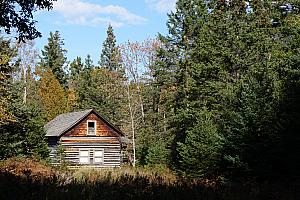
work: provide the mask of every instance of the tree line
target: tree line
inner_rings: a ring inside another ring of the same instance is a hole
[[[178,0],[175,11],[171,12],[167,22],[168,34],[140,42],[128,42],[117,45],[112,26],[108,27],[106,39],[103,44],[100,59],[95,64],[89,55],[84,59],[78,57],[68,64],[63,42],[58,32],[51,33],[41,55],[37,56],[29,42],[12,45],[11,41],[1,39],[0,110],[1,118],[0,159],[18,155],[38,155],[46,158],[46,145],[43,141],[43,125],[59,114],[83,109],[94,108],[106,118],[121,128],[133,142],[127,149],[133,164],[161,167],[169,167],[182,176],[194,178],[205,177],[225,177],[229,179],[244,179],[253,178],[257,180],[298,177],[299,161],[298,151],[300,139],[299,134],[300,106],[299,33],[300,35],[299,12],[300,1],[295,0],[285,3],[270,1],[205,1],[201,0],[191,1]]]

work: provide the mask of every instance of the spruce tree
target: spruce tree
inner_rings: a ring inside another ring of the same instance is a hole
[[[172,150],[172,156],[173,166],[178,169],[182,167],[187,169],[183,164],[179,162],[182,159],[180,155],[180,149],[178,149],[178,143],[184,143],[186,135],[190,129],[195,126],[198,127],[197,124],[199,122],[197,113],[200,112],[204,105],[199,102],[198,96],[194,95],[196,91],[200,89],[198,85],[193,78],[194,74],[198,72],[193,70],[196,63],[192,58],[193,53],[196,51],[195,48],[198,44],[194,41],[199,37],[209,37],[205,28],[199,25],[206,23],[209,10],[205,1],[192,2],[180,1],[177,2],[176,12],[169,14],[169,19],[167,24],[169,31],[169,35],[165,36],[160,35],[160,40],[162,43],[162,48],[158,51],[159,61],[157,62],[156,73],[157,80],[162,83],[165,82],[168,84],[166,88],[160,88],[168,91],[170,95],[168,102],[170,108],[172,108],[173,112],[168,120],[168,126],[172,128],[173,139]],[[201,155],[201,150],[197,152]],[[197,141],[201,145],[201,141]],[[193,159],[197,158],[189,157]]]
[[[104,68],[95,68],[97,69],[85,70],[81,72],[76,87],[75,86],[77,100],[79,109],[85,109],[94,108],[105,117],[111,121],[115,124],[119,124],[123,119],[123,111],[121,111],[123,105],[125,100],[124,93],[124,85],[122,81],[119,80],[122,78],[119,73],[110,71]]]
[[[185,139],[183,143],[178,142],[178,149],[181,159],[182,171],[185,176],[192,177],[201,177],[206,175],[210,173],[214,173],[219,167],[222,156],[222,149],[224,140],[218,130],[218,128],[212,119],[212,113],[204,109],[196,114],[198,115],[196,125],[189,130]]]
[[[296,61],[292,52],[298,52],[298,29],[294,20],[298,13],[297,9],[285,10],[280,3],[276,4],[271,1],[252,1],[247,3],[242,1],[232,0],[234,1],[196,1],[191,4],[181,1],[177,2],[176,12],[169,15],[168,27],[170,34],[165,37],[161,36],[163,47],[159,52],[160,60],[157,67],[160,73],[156,74],[171,83],[176,90],[173,97],[175,103],[170,104],[174,109],[174,117],[169,125],[172,129],[175,139],[173,143],[173,159],[181,161],[175,166],[182,171],[191,175],[203,175],[214,170],[219,170],[215,163],[223,163],[222,170],[232,175],[266,177],[271,174],[275,175],[274,162],[283,159],[273,150],[277,148],[277,144],[286,137],[285,132],[287,121],[292,122],[291,118],[285,118],[292,115],[297,116],[289,111],[283,113],[279,108],[284,105],[282,99],[292,94],[285,94],[287,85],[297,87],[294,83],[295,79],[289,76],[290,69],[295,72],[299,70],[295,65]],[[203,157],[209,149],[211,155],[218,155],[222,152],[224,160],[220,156],[216,156],[213,162],[204,163]],[[211,117],[209,125],[202,126],[203,121],[201,115],[198,114],[206,110]],[[198,162],[202,167],[197,169],[189,164]],[[219,137],[224,138],[221,146],[215,144]],[[163,72],[174,72],[169,74],[165,77]],[[294,130],[299,130],[294,123]],[[292,91],[298,91],[295,87]]]
[[[67,51],[63,48],[64,43],[58,31],[54,33],[50,32],[50,35],[48,39],[48,44],[44,46],[44,50],[42,50],[42,55],[40,65],[44,68],[48,68],[52,70],[52,72],[58,80],[60,84],[64,87],[68,86],[67,85],[67,76],[65,70],[65,65],[67,60],[66,55],[65,55]]]
[[[86,58],[85,57],[84,68],[85,69],[89,70],[94,68],[94,66],[93,61],[90,55],[88,54]]]
[[[116,45],[116,38],[114,34],[113,29],[111,25],[110,24],[107,30],[107,37],[104,42],[102,46],[102,51],[100,57],[100,63],[99,61],[100,67],[103,67],[111,71],[115,71],[119,70],[120,66],[120,53],[118,48]]]
[[[76,78],[83,69],[84,67],[84,65],[81,60],[81,57],[77,57],[77,58],[72,61],[74,62],[71,62],[70,67],[71,77],[75,78],[75,76]]]

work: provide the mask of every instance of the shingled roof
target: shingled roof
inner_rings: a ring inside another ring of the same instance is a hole
[[[62,114],[56,117],[45,125],[44,127],[46,131],[46,136],[49,137],[58,137],[60,136],[73,127],[87,116],[92,112],[93,112],[97,115],[112,128],[122,136],[124,136],[124,134],[110,123],[102,117],[93,109],[90,109],[86,110],[77,112],[73,112]]]

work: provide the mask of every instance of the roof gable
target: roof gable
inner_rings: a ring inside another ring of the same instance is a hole
[[[46,131],[46,136],[49,137],[59,137],[78,124],[89,115],[92,113],[94,113],[105,123],[111,128],[117,132],[120,136],[124,136],[124,135],[120,130],[115,127],[109,122],[101,116],[93,109],[89,109],[89,110],[80,111],[78,112],[74,112],[62,114],[56,117],[45,125],[44,127]]]

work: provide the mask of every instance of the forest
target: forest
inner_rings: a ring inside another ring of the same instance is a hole
[[[101,55],[99,59],[92,60],[90,54],[84,58],[78,57],[72,61],[67,60],[64,40],[58,31],[50,32],[47,43],[41,53],[35,48],[33,39],[40,35],[29,22],[30,27],[17,29],[20,33],[17,39],[6,39],[11,27],[1,24],[2,30],[0,38],[0,136],[1,182],[11,176],[3,172],[8,168],[2,167],[13,158],[31,158],[42,163],[48,163],[48,151],[45,136],[44,125],[58,115],[63,113],[93,108],[123,131],[132,142],[128,147],[126,152],[132,165],[140,169],[156,169],[160,171],[168,171],[181,180],[167,190],[168,186],[162,184],[158,186],[146,185],[152,189],[148,196],[144,196],[136,189],[134,194],[125,197],[125,199],[155,199],[155,191],[165,187],[159,198],[166,199],[173,197],[184,199],[184,191],[189,191],[202,199],[242,199],[238,197],[213,196],[226,191],[207,189],[200,192],[198,181],[211,180],[225,184],[238,183],[291,183],[293,188],[289,196],[274,198],[263,196],[253,196],[248,199],[297,199],[296,189],[299,184],[300,158],[299,154],[300,134],[300,0],[281,1],[199,0],[191,1],[177,0],[176,9],[168,14],[167,28],[168,34],[158,34],[156,38],[148,38],[141,42],[131,41],[119,44],[112,26],[108,26],[105,40],[99,48]],[[110,186],[118,187],[128,180],[133,181],[127,184],[146,184],[143,175],[132,178],[116,178],[114,183],[110,182]],[[43,0],[41,5],[36,5],[43,9],[50,8],[51,1]],[[72,191],[76,191],[76,181],[67,187]],[[93,187],[104,187],[106,178],[103,182],[94,184]],[[1,21],[10,16],[4,16],[1,11]],[[121,196],[114,196],[117,200],[125,195],[125,191]],[[34,31],[25,32],[29,28]],[[97,199],[97,195],[90,198]]]

